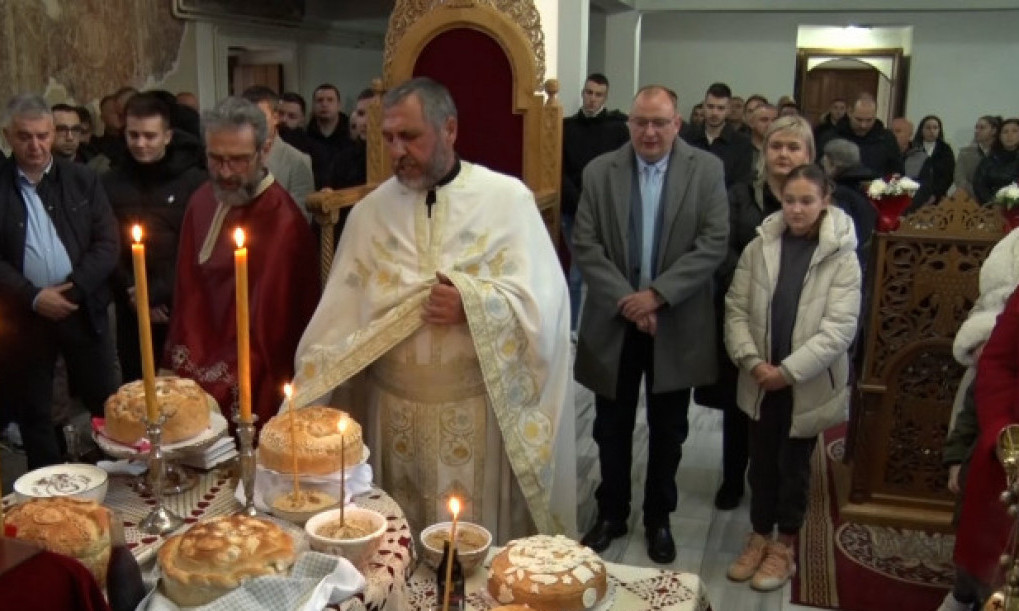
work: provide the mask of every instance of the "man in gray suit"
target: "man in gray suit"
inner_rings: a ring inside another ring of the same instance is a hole
[[[681,124],[675,93],[663,86],[646,86],[636,94],[629,117],[630,143],[591,162],[583,173],[583,188],[574,231],[575,256],[589,290],[581,320],[575,369],[576,380],[596,393],[594,436],[599,448],[602,481],[596,492],[599,519],[581,541],[596,551],[604,551],[613,539],[626,533],[630,507],[632,439],[641,377],[645,377],[649,444],[643,511],[649,558],[665,564],[675,559],[675,546],[669,526],[669,515],[677,505],[675,478],[688,428],[687,415],[691,387],[714,382],[716,372],[712,275],[726,254],[728,234],[728,207],[721,162],[712,154],[692,148],[677,137]]]

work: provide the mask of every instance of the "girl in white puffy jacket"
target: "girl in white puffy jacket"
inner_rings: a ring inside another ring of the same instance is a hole
[[[856,332],[860,303],[861,271],[855,254],[856,240],[852,219],[831,202],[832,186],[817,165],[802,165],[789,172],[782,189],[782,210],[767,217],[758,228],[758,236],[744,249],[726,298],[725,343],[730,358],[740,368],[736,402],[751,417],[749,474],[752,532],[741,555],[729,566],[728,578],[741,582],[751,578],[751,586],[762,591],[780,588],[796,571],[792,545],[803,522],[809,489],[810,461],[818,433],[845,420],[848,403],[848,348]]]

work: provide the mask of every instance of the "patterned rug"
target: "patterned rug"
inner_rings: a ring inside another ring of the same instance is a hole
[[[812,479],[808,512],[799,543],[799,570],[793,581],[792,603],[848,611],[870,611],[878,609],[935,610],[953,582],[954,572],[951,560],[954,536],[844,522],[839,517],[835,487],[829,464],[841,460],[844,448],[845,425],[825,432],[812,459]]]

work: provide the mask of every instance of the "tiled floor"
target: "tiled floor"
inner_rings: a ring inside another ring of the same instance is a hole
[[[677,476],[679,499],[677,511],[671,516],[672,531],[677,543],[677,557],[669,568],[698,574],[706,584],[711,602],[715,611],[789,611],[815,608],[790,603],[790,585],[780,591],[764,594],[754,591],[746,584],[736,584],[726,578],[727,565],[739,554],[750,526],[748,496],[734,511],[719,511],[713,507],[713,498],[721,479],[721,411],[690,405],[690,434],[684,445],[684,453]],[[577,385],[576,392],[578,443],[578,499],[582,499],[578,519],[582,530],[590,526],[595,519],[596,509],[593,492],[598,481],[597,450],[591,435],[594,413],[593,394]],[[653,567],[659,566],[648,558],[638,509],[630,517],[628,535],[615,541],[602,555],[606,560],[634,565]],[[643,474],[646,468],[647,436],[645,419],[640,409],[634,446],[633,497],[637,509],[643,494]]]
[[[764,594],[751,590],[748,585],[731,583],[725,576],[727,566],[740,551],[749,526],[749,506],[747,497],[737,510],[722,512],[713,507],[713,498],[721,477],[721,412],[693,405],[690,410],[690,431],[677,477],[680,498],[677,510],[670,519],[678,547],[677,557],[670,568],[699,574],[706,585],[714,611],[785,611],[813,608],[790,604],[789,585],[782,591]],[[597,449],[591,435],[594,413],[593,394],[578,385],[576,389],[577,421],[578,499],[584,499],[579,508],[579,524],[583,530],[594,522],[596,510],[592,494],[598,481]],[[661,566],[651,562],[646,553],[639,511],[635,511],[630,519],[628,536],[616,540],[603,555],[606,560],[641,566]],[[642,495],[647,446],[646,424],[642,409],[638,415],[633,480],[635,505],[638,509]],[[25,471],[24,455],[0,444],[4,493],[11,491],[11,482]],[[76,420],[82,429],[87,425],[87,419],[82,413]]]

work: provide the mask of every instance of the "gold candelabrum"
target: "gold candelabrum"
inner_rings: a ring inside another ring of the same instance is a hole
[[[1019,611],[1019,424],[1011,424],[1001,429],[997,438],[996,454],[1006,473],[1007,487],[1000,497],[1001,502],[1007,507],[1008,514],[1017,520],[1011,531],[1007,544],[1000,559],[1003,574],[1004,574],[1003,585],[991,595],[984,607],[984,611]]]

